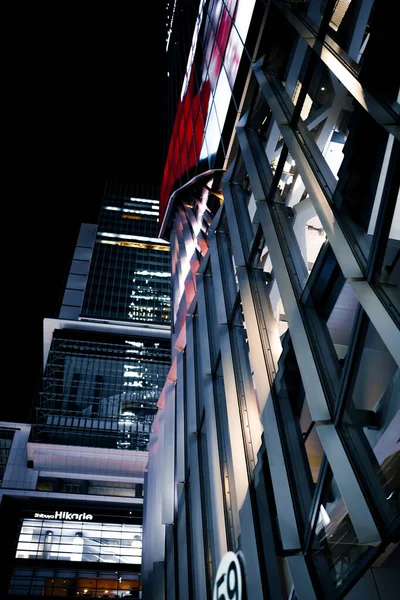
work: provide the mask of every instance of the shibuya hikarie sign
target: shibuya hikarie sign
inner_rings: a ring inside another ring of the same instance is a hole
[[[34,518],[43,519],[57,519],[69,521],[69,520],[84,521],[89,521],[93,520],[93,515],[85,512],[83,513],[74,513],[66,511],[55,511],[51,514],[35,512],[34,514]]]

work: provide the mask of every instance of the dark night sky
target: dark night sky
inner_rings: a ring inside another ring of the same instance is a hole
[[[7,289],[6,313],[10,320],[6,327],[8,351],[3,356],[3,369],[12,380],[9,396],[0,404],[0,419],[27,421],[40,374],[42,347],[42,321],[45,316],[56,317],[81,221],[96,222],[106,177],[115,176],[159,184],[162,172],[165,142],[163,123],[163,97],[165,47],[164,2],[135,2],[119,10],[107,2],[102,12],[97,8],[83,12],[63,4],[40,15],[36,5],[32,14],[25,13],[23,19],[10,22],[12,42],[8,50],[8,66],[3,74],[3,88],[7,109],[3,113],[7,159],[6,177],[11,197],[2,197],[7,206],[5,226],[11,236],[11,252],[4,260],[9,284],[3,290]]]

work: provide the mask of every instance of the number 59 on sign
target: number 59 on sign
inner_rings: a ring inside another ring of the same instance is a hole
[[[213,600],[243,600],[242,592],[243,590],[242,573],[242,567],[237,556],[234,552],[229,552],[224,555],[221,561],[218,568],[215,580],[213,596]]]

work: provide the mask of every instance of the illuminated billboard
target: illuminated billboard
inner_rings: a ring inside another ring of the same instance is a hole
[[[95,562],[110,563],[141,564],[142,546],[142,525],[121,523],[101,523],[93,522],[93,516],[85,513],[75,513],[64,511],[55,511],[54,514],[35,513],[34,518],[25,518],[22,524],[15,557],[21,559],[34,559],[57,560],[81,562]]]
[[[221,139],[221,135],[232,96],[232,92],[240,62],[255,3],[255,0],[210,0],[206,10],[206,0],[201,0],[186,73],[178,106],[164,170],[160,198],[160,227],[162,224],[169,198],[174,189],[186,183],[189,177],[214,167],[215,158]]]

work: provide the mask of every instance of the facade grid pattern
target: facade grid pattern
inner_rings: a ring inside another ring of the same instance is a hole
[[[36,424],[32,431],[32,440],[51,443],[56,441],[68,444],[139,450],[146,449],[159,395],[169,367],[170,351],[168,341],[131,337],[127,340],[114,336],[108,340],[104,338],[98,339],[92,334],[78,335],[76,331],[64,330],[53,338],[43,378]]]
[[[119,181],[109,181],[105,191],[82,308],[81,317],[85,319],[96,318],[96,319],[135,323],[143,322],[168,326],[170,322],[170,297],[169,246],[165,241],[158,238],[158,223],[159,201],[150,197],[138,197],[139,188]]]
[[[399,260],[400,253],[399,158],[399,78],[388,76],[381,36],[390,30],[390,8],[386,2],[274,2],[256,4],[236,82],[245,81],[227,155],[210,152],[213,166],[226,172],[206,172],[172,194],[161,231],[170,238],[172,269],[172,361],[150,442],[149,477],[145,495],[146,515],[159,515],[158,521],[145,517],[143,591],[170,599],[178,597],[212,598],[215,573],[224,554],[230,550],[243,556],[249,599],[393,598],[399,566],[400,500],[400,403]],[[205,9],[221,8],[239,10],[240,3],[207,3]],[[155,562],[164,568],[161,584],[151,578]],[[215,15],[209,14],[198,31],[201,38]],[[383,65],[381,74],[376,72],[376,61]],[[178,568],[185,559],[188,569]]]

